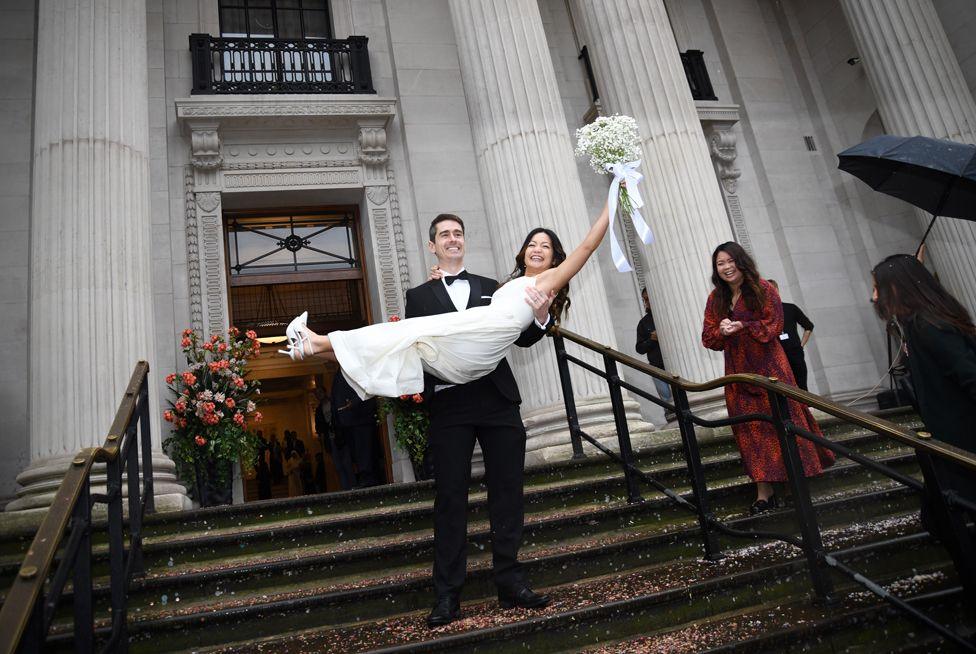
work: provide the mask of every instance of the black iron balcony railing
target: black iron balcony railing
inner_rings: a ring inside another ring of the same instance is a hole
[[[208,34],[191,34],[189,38],[193,76],[192,94],[318,93],[375,93],[372,82],[367,46],[368,38],[364,36],[351,36],[342,40],[234,38],[214,37]]]
[[[680,54],[680,56],[687,80],[694,100],[699,101],[717,101],[705,64],[702,50],[689,50]]]

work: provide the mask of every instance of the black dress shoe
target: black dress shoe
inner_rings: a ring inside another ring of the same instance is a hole
[[[536,593],[526,586],[507,589],[499,589],[498,594],[498,600],[501,607],[505,609],[518,607],[519,608],[544,608],[550,603],[551,599],[548,595],[542,595]]]
[[[459,599],[455,596],[445,595],[438,598],[433,608],[427,618],[427,624],[429,628],[433,628],[446,625],[455,620],[460,619],[460,612]]]

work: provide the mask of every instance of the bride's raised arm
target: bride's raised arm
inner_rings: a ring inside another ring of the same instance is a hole
[[[609,207],[605,204],[601,213],[591,227],[588,233],[580,245],[574,249],[560,265],[540,273],[537,277],[535,287],[544,293],[552,291],[558,291],[566,285],[580,270],[589,258],[596,250],[606,233],[609,222]]]

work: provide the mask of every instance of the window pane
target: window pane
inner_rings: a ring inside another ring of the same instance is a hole
[[[299,9],[301,4],[299,0],[276,0],[276,7],[279,9]]]
[[[328,11],[328,0],[302,0],[301,4],[302,4],[303,9],[310,10],[315,10]]]
[[[250,34],[253,37],[274,38],[274,24],[272,16],[272,11],[268,9],[249,9],[248,13]]]
[[[359,267],[355,227],[341,216],[330,215],[326,216],[306,216],[233,219],[228,226],[228,256],[232,275],[280,273],[296,273],[305,271],[354,269]],[[295,251],[289,250],[292,245]]]
[[[304,11],[305,38],[330,38],[327,16],[326,12],[322,11]]]
[[[229,9],[225,8],[220,10],[220,18],[221,36],[230,38],[247,36],[245,13],[243,9]]]
[[[279,8],[277,12],[278,24],[278,38],[287,39],[298,39],[302,38],[301,24],[300,19],[300,12],[297,10],[284,10]]]
[[[272,0],[235,0],[240,4],[244,4],[246,3],[249,8],[257,8],[270,7],[272,3]]]

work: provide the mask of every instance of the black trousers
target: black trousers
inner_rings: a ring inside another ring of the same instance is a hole
[[[503,397],[487,379],[440,391],[431,399],[431,423],[429,443],[432,452],[435,486],[433,579],[437,596],[460,594],[466,574],[468,489],[474,442],[479,442],[483,452],[487,485],[494,581],[499,588],[508,588],[525,583],[517,554],[521,545],[524,519],[523,478],[526,434],[517,406]]]
[[[808,373],[803,350],[791,350],[784,350],[795,378],[797,387],[808,391],[807,382]]]
[[[356,486],[373,486],[380,482],[375,469],[374,450],[374,437],[375,425],[359,425],[345,428],[348,444],[351,449],[352,460],[357,469]]]

